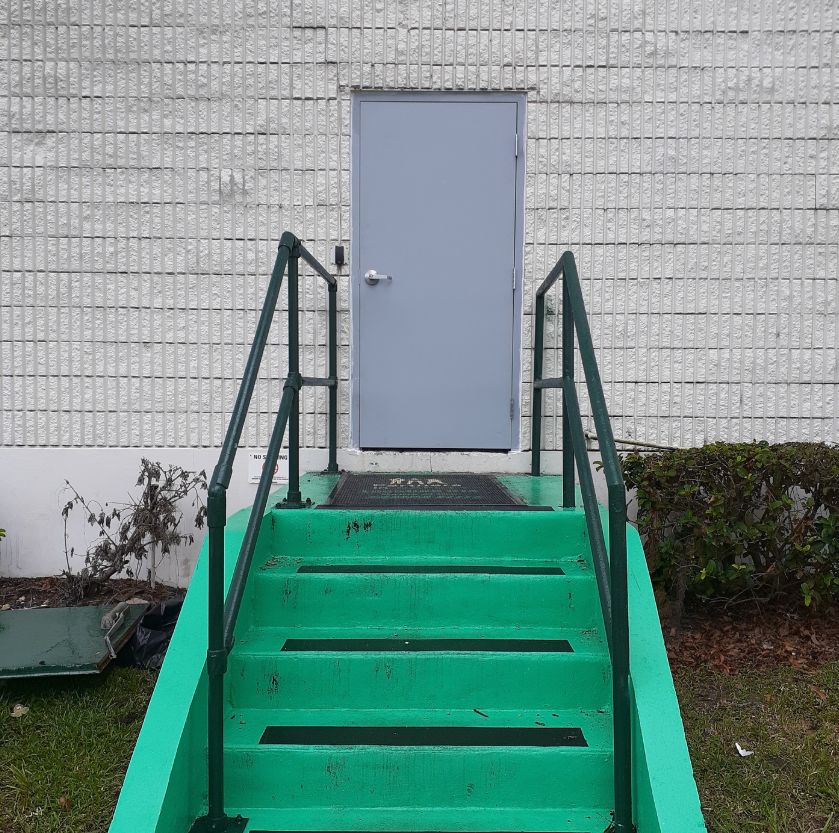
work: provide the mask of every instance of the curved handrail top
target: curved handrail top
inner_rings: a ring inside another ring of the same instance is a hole
[[[283,273],[291,253],[300,241],[290,232],[286,231],[282,234],[278,247],[277,254],[256,331],[226,433],[215,469],[211,478],[210,490],[219,485],[226,490],[231,479],[233,462],[247,415],[256,380],[275,311]]]
[[[610,489],[625,488],[602,384],[587,315],[576,265],[571,252],[566,252],[561,259],[561,262],[569,258],[568,268],[564,269],[564,278],[570,302],[584,372],[592,408],[592,413],[601,447],[602,461],[607,484]]]
[[[607,486],[610,490],[621,489],[625,490],[625,484],[622,475],[595,353],[574,255],[570,250],[566,250],[537,290],[536,297],[541,298],[547,293],[561,275],[568,295],[573,323],[577,336],[584,374],[592,406],[592,413],[601,447],[602,460]]]
[[[570,255],[573,261],[573,256],[570,251],[566,251],[560,258],[539,287],[536,292],[536,298],[541,298],[549,291],[559,277],[563,275],[564,267],[564,262],[567,255]]]
[[[230,482],[233,462],[244,425],[275,309],[283,273],[289,258],[296,247],[300,256],[332,287],[337,287],[337,281],[291,232],[285,230],[281,237],[268,289],[249,357],[247,362],[218,461],[211,478],[210,488],[219,485],[226,489]]]
[[[298,246],[300,255],[311,268],[331,286],[337,286],[337,281],[336,277],[329,273],[323,265],[298,241]]]

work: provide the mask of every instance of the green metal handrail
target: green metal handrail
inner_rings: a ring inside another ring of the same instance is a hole
[[[562,392],[563,508],[575,508],[575,461],[579,480],[613,671],[614,782],[615,801],[613,830],[617,833],[632,833],[632,813],[631,708],[629,686],[629,642],[626,519],[626,492],[598,368],[577,270],[573,254],[567,250],[537,290],[535,312],[534,385],[532,401],[532,476],[541,475],[541,445],[542,389],[559,388]],[[600,517],[574,378],[575,332],[600,447],[608,494],[608,550]],[[562,377],[543,379],[545,295],[561,276],[562,280]]]
[[[224,809],[223,735],[224,729],[223,681],[227,668],[227,659],[234,643],[234,631],[285,431],[289,427],[289,483],[286,497],[280,506],[293,509],[311,505],[302,499],[299,481],[299,391],[305,384],[329,387],[329,453],[326,473],[337,473],[337,280],[301,244],[291,232],[284,232],[281,239],[253,342],[221,451],[208,488],[208,642],[207,661],[208,683],[208,813],[195,821],[191,833],[231,833],[245,830],[247,819],[227,816]],[[226,602],[224,596],[224,530],[226,523],[226,494],[232,474],[232,469],[278,301],[283,275],[288,270],[288,304],[289,350],[288,372],[256,494],[232,578]],[[299,370],[299,305],[298,264],[301,257],[327,282],[329,295],[328,318],[329,344],[327,378],[302,377]]]

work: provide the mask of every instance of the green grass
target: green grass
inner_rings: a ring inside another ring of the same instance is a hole
[[[153,672],[111,666],[100,676],[10,681],[0,688],[0,831],[6,833],[48,833],[70,831],[77,833],[103,833],[107,830],[124,776],[157,675]],[[21,718],[11,718],[10,713],[17,702],[29,706],[30,712]]]
[[[815,675],[784,668],[746,672],[731,677],[701,669],[679,669],[674,675],[703,810],[709,833],[829,833],[839,831],[839,662],[823,666]],[[735,742],[755,754],[742,759],[735,750]]]
[[[839,664],[829,664],[814,675],[783,668],[727,676],[705,670],[680,669],[674,675],[709,833],[839,833]],[[156,673],[111,667],[100,677],[12,682],[0,688],[0,832],[5,833],[105,833],[156,677]],[[22,719],[10,718],[10,711],[19,701],[31,709]],[[756,754],[745,759],[736,755],[735,741]]]

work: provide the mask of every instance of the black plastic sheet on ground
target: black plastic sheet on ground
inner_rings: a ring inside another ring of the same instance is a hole
[[[158,669],[162,666],[183,602],[183,598],[174,598],[161,603],[152,608],[144,614],[134,634],[118,654],[117,661],[120,665],[145,669]]]

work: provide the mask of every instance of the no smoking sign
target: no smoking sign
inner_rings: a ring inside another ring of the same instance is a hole
[[[249,453],[248,481],[252,484],[258,484],[263,470],[266,454],[261,452]],[[281,451],[272,477],[272,483],[284,483],[288,481],[288,451]]]

